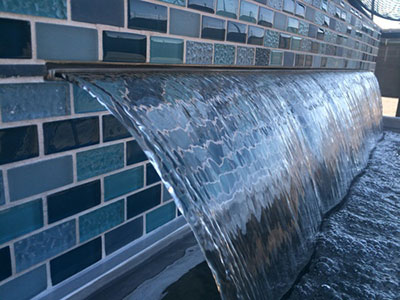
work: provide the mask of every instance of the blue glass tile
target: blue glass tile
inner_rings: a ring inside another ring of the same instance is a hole
[[[150,185],[159,181],[161,181],[160,177],[159,176],[154,168],[152,164],[151,165],[150,163],[146,165],[146,184],[149,185]]]
[[[128,170],[123,171],[119,173],[108,176],[104,178],[104,197],[106,201],[128,193],[136,190],[144,186],[144,167],[140,166],[135,168]]]
[[[271,60],[270,64],[272,65],[281,66],[282,64],[283,56],[283,52],[277,51],[271,51]]]
[[[39,200],[34,200],[27,203],[0,211],[0,245],[15,238],[21,236],[25,234],[33,231],[43,226],[43,216],[42,199],[37,199]]]
[[[107,115],[102,117],[103,142],[107,142],[116,140],[130,137],[131,136],[127,129],[112,115]]]
[[[121,32],[103,31],[103,60],[106,61],[120,62],[124,61],[129,62],[146,62],[146,37],[145,35],[126,33]]]
[[[2,172],[0,169],[0,205],[3,205],[5,202],[5,200],[4,186]]]
[[[73,215],[100,204],[101,200],[100,180],[96,180],[82,185],[76,186],[66,190],[47,196],[48,220],[49,224],[53,223],[62,219]]]
[[[12,275],[11,258],[10,253],[10,249],[8,246],[1,249],[0,250],[0,267],[1,265],[0,272],[0,282],[5,279],[11,276]]]
[[[76,244],[76,231],[75,220],[69,221],[50,228],[15,243],[14,247],[16,264],[16,271],[20,272],[32,266],[56,255],[70,248]]]
[[[265,66],[269,65],[270,54],[270,50],[269,49],[261,48],[256,48],[255,65],[261,66]]]
[[[174,219],[176,215],[176,207],[174,202],[170,202],[146,214],[146,233],[150,232],[155,229]]]
[[[129,219],[134,217],[160,204],[161,202],[161,185],[157,185],[130,196],[127,199],[127,218]]]
[[[99,122],[98,117],[88,117],[86,118],[80,118],[44,123],[43,126],[44,144],[45,154],[50,154],[92,145],[99,143]]]
[[[265,32],[264,42],[264,46],[275,48],[278,48],[279,46],[279,33],[275,31],[267,30]]]
[[[247,25],[239,23],[229,21],[228,24],[227,41],[246,43],[247,37]]]
[[[27,300],[31,299],[38,294],[47,288],[47,282],[46,267],[47,266],[43,265],[18,277],[0,286],[0,299],[10,299]]]
[[[186,63],[189,64],[212,64],[213,46],[212,44],[208,43],[195,42],[191,41],[187,41],[186,46]]]
[[[296,54],[295,57],[295,66],[298,67],[304,67],[304,62],[305,56],[302,54]]]
[[[183,62],[183,40],[163,37],[154,37],[154,35],[151,39],[150,58],[150,62],[155,63],[166,63],[179,64]]]
[[[312,41],[311,48],[311,52],[315,53],[319,53],[319,43],[317,42]]]
[[[44,23],[36,23],[37,56],[39,59],[54,60],[67,60],[90,61],[94,61],[98,60],[98,41],[97,30],[93,29]],[[77,51],[77,45],[79,45],[79,51]]]
[[[31,43],[31,39],[30,24],[26,21],[10,19],[0,18],[0,58],[6,58],[27,59],[32,57]]]
[[[101,238],[99,237],[64,254],[50,261],[50,267],[51,277],[53,285],[57,284],[61,282],[71,276],[88,267],[98,261],[102,258],[101,242]]]
[[[278,10],[282,10],[283,6],[283,4],[282,0],[268,0],[267,3],[267,5]]]
[[[200,33],[200,16],[199,14],[187,11],[171,8],[170,11],[170,34],[172,34],[193,37],[199,37]]]
[[[300,21],[299,23],[299,27],[298,34],[305,36],[309,35],[308,34],[309,28],[308,29],[309,25],[309,24],[303,21]]]
[[[71,14],[72,20],[77,21],[89,23],[103,24],[112,25],[120,27],[124,27],[124,0],[115,0],[111,1],[107,0],[71,0]]]
[[[313,25],[314,24],[309,24],[308,37],[315,38],[316,38],[317,34],[317,26]]]
[[[79,217],[79,224],[80,242],[83,242],[116,226],[124,221],[124,199],[119,201],[111,204],[100,208],[96,210],[86,214]]]
[[[128,26],[129,28],[153,31],[167,33],[167,7],[139,0],[129,0],[129,13]]]
[[[225,38],[225,21],[220,19],[210,17],[206,16],[202,16],[202,32],[201,37],[205,39],[221,40],[222,42]]]
[[[104,111],[107,109],[103,106],[94,98],[86,91],[75,85],[73,87],[74,107],[75,113],[82,113],[93,112]]]
[[[35,157],[39,155],[38,138],[37,127],[35,124],[30,126],[26,126],[3,129],[0,129],[0,165]]]
[[[258,7],[257,5],[246,1],[241,0],[240,11],[240,15],[239,19],[245,21],[255,23],[257,23]]]
[[[301,41],[302,39],[298,37],[292,37],[291,44],[291,49],[294,50],[300,50],[301,48]]]
[[[304,18],[305,16],[305,6],[302,4],[298,2],[296,2],[296,7],[295,14],[300,17]]]
[[[283,11],[291,13],[294,13],[295,9],[295,1],[293,0],[283,0]]]
[[[2,0],[0,3],[0,11],[8,12],[12,13],[39,16],[52,18],[65,19],[67,18],[67,5],[66,0],[10,0]]]
[[[303,39],[301,43],[301,50],[305,52],[310,52],[311,50],[311,40],[307,39]]]
[[[259,3],[266,4],[267,2],[267,0],[254,0]]]
[[[263,45],[264,31],[264,29],[257,27],[253,26],[249,26],[248,33],[248,44],[259,45]]]
[[[186,5],[186,0],[158,0],[160,1],[173,4],[185,7]]]
[[[235,46],[229,45],[219,44],[215,44],[214,57],[214,64],[226,65],[230,65],[234,64],[235,56]]]
[[[263,7],[260,7],[258,21],[258,25],[264,26],[267,27],[272,27],[273,23],[274,13],[273,11]]]
[[[285,31],[287,27],[287,19],[286,15],[276,12],[275,11],[274,18],[274,28],[278,29],[283,30]]]
[[[284,66],[287,67],[293,67],[294,63],[294,53],[292,52],[284,52]]]
[[[134,164],[147,160],[147,157],[138,144],[136,140],[131,141],[127,142],[127,150],[126,148],[127,156],[127,165],[131,165]]]
[[[69,90],[68,85],[63,83],[26,83],[24,84],[5,84],[1,86],[2,96],[0,103],[3,122],[12,122],[58,116],[70,115]]]
[[[305,18],[310,21],[312,22],[316,21],[314,20],[315,18],[315,9],[312,8],[307,6],[306,9]]]
[[[199,10],[211,13],[214,13],[215,1],[216,0],[188,0],[188,7],[190,8]]]
[[[105,234],[105,250],[107,255],[117,250],[140,237],[143,235],[143,217],[139,217]]]
[[[172,197],[165,186],[163,186],[163,202],[165,202],[171,199],[172,199]]]
[[[72,155],[52,159],[39,161],[39,162],[14,168],[8,171],[8,178],[10,198],[11,201],[15,201],[23,198],[60,187],[69,184],[73,182]],[[58,172],[54,172],[55,169]]]
[[[253,65],[254,63],[254,55],[255,53],[254,48],[244,47],[237,46],[237,51],[236,64],[239,65]]]
[[[286,49],[290,49],[291,36],[284,34],[280,34],[279,47],[279,48]]]
[[[288,18],[288,24],[287,31],[290,32],[294,33],[298,33],[299,29],[299,21],[297,19],[293,18]]]
[[[238,14],[238,1],[240,0],[217,0],[217,10],[216,14],[230,18],[232,18],[236,19]]]
[[[77,162],[77,171],[78,181],[113,171],[124,167],[124,145],[123,143],[86,151],[77,153],[76,158]]]

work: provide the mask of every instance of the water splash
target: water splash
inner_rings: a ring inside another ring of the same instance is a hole
[[[77,83],[104,104],[129,130],[146,153],[190,225],[206,257],[224,299],[277,299],[285,293],[309,258],[315,244],[315,237],[323,215],[343,198],[352,180],[366,164],[369,153],[381,134],[381,108],[378,84],[373,74],[365,72],[295,72],[200,72],[196,73],[174,72],[157,73],[149,72],[140,74],[127,73],[109,74],[67,74],[66,79]]]

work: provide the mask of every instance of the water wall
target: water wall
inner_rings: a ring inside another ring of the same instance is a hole
[[[205,255],[224,299],[278,299],[286,292],[310,257],[321,220],[324,214],[341,201],[353,178],[365,167],[370,151],[381,134],[381,109],[379,88],[374,75],[368,72],[315,72],[244,71],[214,72],[201,71],[189,73],[171,72],[119,73],[100,74],[90,73],[64,74],[65,79],[76,83],[105,105],[129,130],[144,150],[191,227]]]

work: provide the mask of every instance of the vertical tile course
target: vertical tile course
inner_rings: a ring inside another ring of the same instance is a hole
[[[187,41],[186,46],[186,63],[191,64],[212,64],[213,45],[209,43],[201,43],[199,42]]]
[[[117,197],[127,193],[132,192],[144,186],[144,166],[140,166],[135,168],[123,171],[119,173],[108,176],[104,178],[104,197],[106,201]]]

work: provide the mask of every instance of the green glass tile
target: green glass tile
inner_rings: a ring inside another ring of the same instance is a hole
[[[144,170],[143,165],[135,168],[118,173],[104,178],[104,197],[106,201],[115,198],[119,196],[136,190],[144,186]]]
[[[257,5],[246,1],[241,1],[240,12],[240,18],[238,19],[245,21],[255,23],[257,23],[258,7]]]
[[[234,18],[235,19],[237,18],[238,2],[240,0],[217,0],[217,10],[216,14],[230,18]]]
[[[150,62],[155,63],[167,63],[178,64],[183,62],[183,40],[163,37],[155,37],[151,37],[150,58]]]
[[[168,203],[150,212],[146,215],[146,231],[147,233],[161,226],[175,218],[176,212],[176,208],[175,203],[171,201],[171,202]]]
[[[230,65],[234,64],[235,54],[235,46],[229,45],[219,44],[215,44],[214,64],[229,65]]]
[[[62,19],[67,19],[67,0],[2,0],[0,3],[0,11],[8,12],[12,13],[32,15],[46,17]]]

